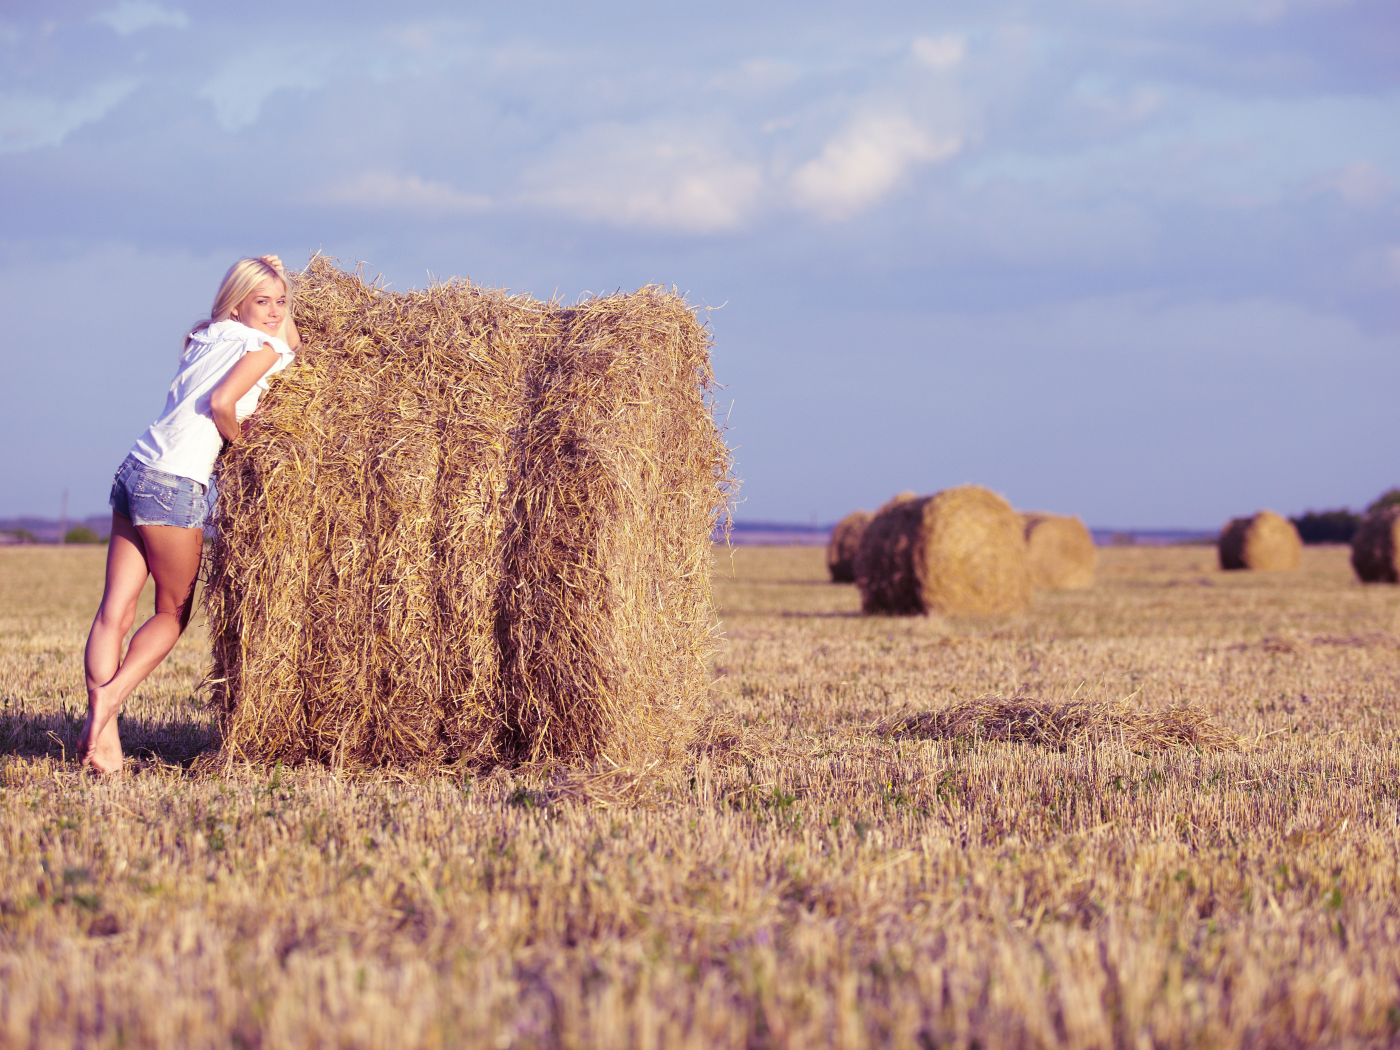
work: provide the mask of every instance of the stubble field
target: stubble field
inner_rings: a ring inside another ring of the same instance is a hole
[[[208,649],[197,627],[130,703],[120,725],[131,761],[123,778],[97,781],[66,764],[82,721],[81,644],[102,586],[100,549],[0,549],[0,1045],[7,1047],[770,1047],[1253,1047],[1400,1046],[1400,588],[1356,585],[1341,548],[1308,548],[1298,575],[1220,574],[1208,547],[1105,549],[1093,591],[1038,595],[1029,614],[999,621],[859,618],[854,588],[826,584],[821,550],[796,548],[717,550],[715,592],[724,631],[705,736],[688,757],[667,767],[423,775],[247,768],[223,775],[186,768],[216,737],[198,691]],[[1238,751],[1145,747],[1111,733],[1071,739],[1063,750],[982,739],[910,740],[881,732],[882,722],[988,695],[1199,708],[1240,740]]]

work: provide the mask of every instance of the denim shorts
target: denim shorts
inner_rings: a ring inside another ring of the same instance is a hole
[[[129,454],[115,475],[109,501],[113,510],[127,517],[136,525],[175,526],[185,528],[199,528],[204,524],[208,511],[206,487],[188,478],[177,476],[148,466]]]

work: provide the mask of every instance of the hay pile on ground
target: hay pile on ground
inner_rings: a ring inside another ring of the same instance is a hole
[[[362,765],[468,762],[476,765],[549,758],[656,754],[683,746],[694,700],[704,690],[713,623],[708,596],[710,533],[726,495],[728,456],[710,414],[708,336],[682,299],[651,288],[566,308],[453,282],[406,294],[385,294],[317,257],[297,282],[296,319],[304,340],[299,362],[272,385],[244,438],[221,459],[217,538],[212,545],[207,600],[226,753],[231,757]]]
[[[1079,518],[1037,513],[1022,514],[1027,552],[1027,565],[1033,588],[1063,590],[1080,590],[1092,587],[1097,559],[1097,551],[1091,534]]]
[[[1125,701],[1110,702],[1070,701],[1058,702],[1025,697],[1009,698],[983,698],[959,703],[940,711],[906,715],[889,720],[878,728],[887,735],[909,738],[948,740],[988,740],[1030,744],[1063,751],[1076,743],[1120,741],[1133,750],[1157,750],[1185,746],[1201,751],[1238,750],[1238,740],[1196,707],[1184,705],[1157,712],[1134,711]]]
[[[1361,582],[1400,583],[1400,504],[1379,508],[1369,513],[1358,528],[1352,542],[1352,564]]]
[[[843,518],[834,528],[827,547],[827,566],[832,582],[846,583],[855,582],[855,565],[861,538],[872,516],[867,512],[858,510]]]
[[[856,571],[864,613],[979,615],[1003,615],[1024,610],[1031,596],[1021,518],[1003,498],[979,486],[963,486],[918,499],[897,497],[878,511],[863,534]]]
[[[1299,568],[1302,546],[1302,541],[1295,526],[1291,522],[1268,510],[1263,510],[1250,517],[1236,518],[1230,521],[1220,535],[1218,547],[1220,565],[1223,570],[1250,569],[1264,571],[1295,571]]]

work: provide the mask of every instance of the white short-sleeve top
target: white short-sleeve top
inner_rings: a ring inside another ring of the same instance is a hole
[[[182,355],[162,413],[131,449],[131,455],[143,463],[164,472],[191,479],[206,487],[223,442],[213,418],[209,400],[214,389],[245,354],[269,345],[279,354],[277,361],[236,403],[235,416],[240,421],[253,413],[261,393],[267,389],[267,378],[286,368],[295,354],[281,339],[228,319],[193,333]]]

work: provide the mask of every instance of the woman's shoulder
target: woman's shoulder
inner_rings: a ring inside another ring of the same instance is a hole
[[[255,349],[265,344],[269,344],[280,354],[289,355],[293,353],[281,339],[245,325],[238,321],[230,319],[213,323],[201,331],[192,333],[192,339],[210,343],[227,343],[239,345],[251,349]]]
[[[259,333],[238,321],[231,319],[211,323],[206,330],[208,340],[213,341],[237,341],[241,342],[255,338]]]

